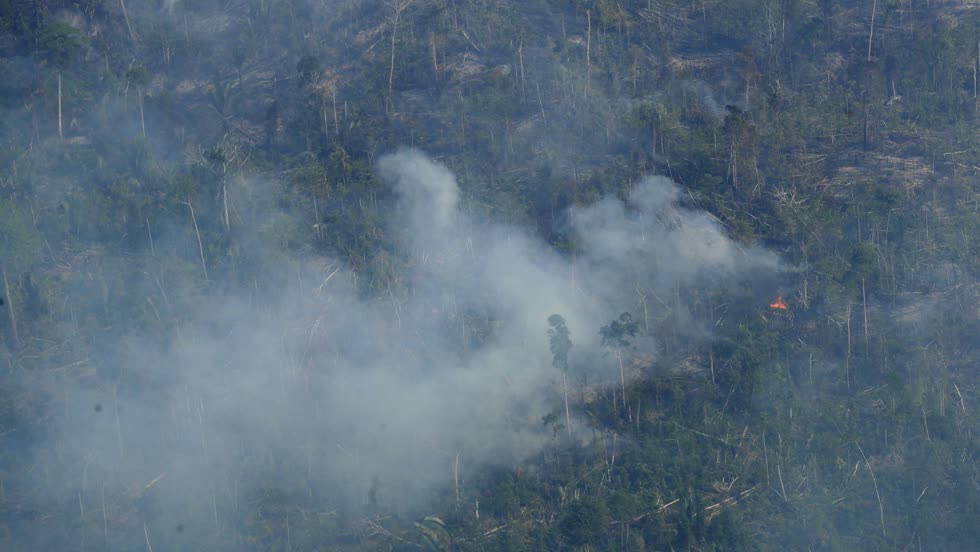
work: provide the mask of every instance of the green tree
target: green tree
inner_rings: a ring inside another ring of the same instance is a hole
[[[609,518],[608,508],[604,500],[598,497],[585,497],[570,505],[562,517],[559,526],[562,535],[572,546],[597,545],[602,541]]]
[[[619,365],[621,380],[623,407],[628,410],[628,405],[626,399],[626,393],[624,367],[623,360],[623,350],[629,347],[631,340],[635,337],[639,330],[639,326],[628,312],[624,312],[619,317],[600,329],[600,334],[603,346],[609,348],[617,358]],[[631,412],[628,417],[632,421]]]
[[[569,437],[571,437],[567,382],[568,358],[568,354],[572,346],[570,338],[570,333],[568,329],[564,318],[556,313],[547,318],[550,328],[548,332],[550,340],[550,350],[552,354],[552,365],[561,371],[566,421],[566,428]]]
[[[73,26],[63,23],[56,23],[46,27],[37,34],[35,49],[35,57],[44,62],[60,70],[66,69],[78,56],[85,44],[85,39],[81,32]]]
[[[84,38],[80,31],[70,25],[62,23],[57,23],[46,27],[37,34],[35,56],[40,61],[56,69],[57,83],[57,111],[59,138],[63,138],[62,89],[62,71],[68,68],[79,55],[84,45]]]

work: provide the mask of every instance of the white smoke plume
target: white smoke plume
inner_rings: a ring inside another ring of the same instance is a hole
[[[729,281],[746,274],[779,270],[774,254],[735,243],[709,215],[678,206],[679,188],[664,177],[648,178],[635,187],[627,203],[613,197],[569,213],[578,248],[574,255],[560,255],[540,239],[520,229],[480,220],[460,209],[458,185],[449,169],[416,151],[403,151],[380,159],[378,173],[395,187],[401,200],[396,220],[411,267],[397,290],[368,299],[358,294],[353,273],[330,259],[297,259],[295,283],[265,298],[229,294],[204,298],[169,342],[135,331],[123,342],[104,345],[111,353],[116,384],[64,388],[66,417],[52,447],[67,459],[58,489],[68,488],[83,505],[96,499],[103,484],[112,491],[136,487],[158,522],[182,522],[180,516],[204,509],[218,526],[229,525],[244,502],[264,488],[282,489],[328,503],[358,506],[374,500],[389,505],[410,505],[454,484],[453,468],[458,454],[464,475],[480,465],[516,462],[538,452],[552,438],[540,420],[560,407],[559,373],[551,366],[546,319],[557,312],[566,318],[574,344],[570,363],[595,374],[591,381],[615,381],[611,358],[601,356],[598,329],[620,313],[637,308],[637,288],[657,293],[683,286]],[[656,334],[641,342],[653,352]]]

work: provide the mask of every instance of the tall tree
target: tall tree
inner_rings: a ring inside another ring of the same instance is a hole
[[[623,312],[619,317],[600,329],[600,334],[603,346],[612,350],[618,361],[619,365],[621,380],[623,406],[627,410],[630,421],[632,421],[632,417],[626,400],[624,367],[623,360],[623,350],[630,346],[631,340],[639,331],[638,325],[632,318],[628,312]]]
[[[392,30],[391,35],[390,64],[388,83],[388,108],[390,109],[391,105],[395,65],[396,41],[398,25],[402,13],[414,0],[390,0],[389,4],[393,10],[393,14],[390,18]]]
[[[569,437],[571,437],[567,382],[568,358],[568,354],[572,346],[570,338],[570,333],[567,327],[565,319],[556,313],[547,318],[550,328],[548,332],[550,339],[550,350],[552,354],[552,362],[553,366],[561,371],[565,410],[566,422],[566,428]]]
[[[65,23],[57,23],[48,26],[38,33],[35,54],[38,59],[56,70],[57,90],[57,111],[59,139],[63,139],[62,98],[62,74],[80,54],[85,44],[85,39],[79,30]]]

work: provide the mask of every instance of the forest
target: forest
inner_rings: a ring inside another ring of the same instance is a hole
[[[0,550],[506,551],[971,550],[980,542],[980,400],[980,1],[955,0],[0,0]]]

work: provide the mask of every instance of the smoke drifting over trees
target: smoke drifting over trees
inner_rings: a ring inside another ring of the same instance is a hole
[[[163,343],[141,331],[127,332],[95,347],[108,352],[99,370],[115,372],[110,388],[64,388],[66,416],[51,438],[67,468],[61,501],[77,495],[88,501],[92,487],[82,488],[84,478],[117,493],[116,485],[163,476],[147,500],[165,511],[184,512],[214,501],[220,526],[234,503],[273,485],[330,499],[343,507],[362,504],[374,480],[390,503],[415,506],[430,493],[449,485],[457,453],[467,474],[484,465],[510,465],[538,453],[551,439],[540,422],[559,398],[545,328],[550,313],[562,313],[578,340],[569,364],[595,384],[615,382],[619,376],[612,359],[601,360],[598,326],[614,312],[638,308],[636,289],[660,292],[690,285],[700,275],[719,286],[757,270],[771,275],[777,268],[775,256],[762,250],[740,249],[705,215],[677,207],[677,188],[663,177],[642,181],[626,203],[612,198],[572,213],[572,228],[584,238],[573,259],[559,254],[542,241],[514,227],[479,220],[459,209],[457,184],[450,170],[414,150],[381,157],[378,170],[396,188],[400,203],[394,218],[411,270],[403,275],[407,293],[367,298],[357,293],[354,274],[339,261],[303,256],[287,259],[296,275],[258,297],[228,290],[222,281],[211,280],[212,293],[187,308],[175,336]],[[691,317],[686,330],[709,337],[708,321]],[[655,354],[658,328],[655,322],[642,347]],[[647,316],[658,320],[666,309],[649,306]],[[648,365],[630,373],[631,379],[654,367]],[[252,251],[259,258],[272,258],[271,252]]]
[[[233,0],[229,2],[52,0],[0,2],[0,546],[12,550],[543,550],[964,548],[978,537],[970,515],[980,502],[976,475],[978,272],[977,8],[969,2],[815,2],[635,0]]]

